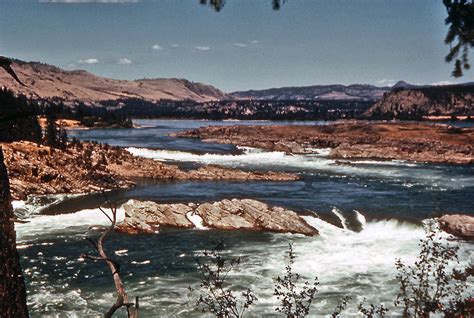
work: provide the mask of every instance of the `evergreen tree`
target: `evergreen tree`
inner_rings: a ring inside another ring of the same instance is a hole
[[[37,143],[41,142],[42,136],[41,129],[37,117],[37,107],[35,103],[29,101],[23,96],[16,97],[12,92],[5,88],[1,88],[0,91],[0,141],[9,142],[24,140],[32,141]]]

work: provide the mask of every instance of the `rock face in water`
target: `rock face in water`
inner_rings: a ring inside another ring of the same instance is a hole
[[[456,215],[445,215],[441,217],[438,221],[441,229],[448,233],[464,239],[474,240],[474,217],[466,215],[454,214]]]
[[[273,207],[261,202],[250,199],[234,199],[230,200],[226,199],[218,202],[197,204],[192,203],[186,204],[160,204],[149,201],[132,201],[124,205],[126,217],[124,221],[116,226],[118,231],[131,234],[144,233],[154,233],[162,226],[193,228],[198,227],[206,227],[214,229],[264,231],[287,233],[297,233],[312,236],[317,235],[318,231],[310,225],[295,212],[279,207]]]

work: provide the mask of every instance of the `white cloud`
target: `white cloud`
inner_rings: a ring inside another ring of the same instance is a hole
[[[133,63],[132,60],[131,60],[127,58],[120,58],[117,63],[123,65],[128,65]]]
[[[441,81],[435,82],[430,85],[433,85],[438,86],[451,85],[455,84],[454,82],[447,80],[445,81]]]
[[[155,50],[159,51],[163,50],[163,46],[162,48],[159,44],[156,44],[152,46],[152,49]]]
[[[208,46],[195,46],[195,49],[199,51],[209,51],[211,48]]]
[[[86,58],[88,59],[79,60],[78,63],[83,64],[95,64],[99,63],[99,60],[95,58]]]
[[[383,79],[378,81],[375,83],[382,85],[389,86],[393,86],[395,83],[396,82],[392,79]]]
[[[254,45],[261,43],[257,40],[252,40],[250,43]]]
[[[237,42],[238,43],[234,43],[232,44],[236,47],[242,48],[246,48],[248,45],[243,43]]]
[[[67,4],[94,3],[115,4],[136,3],[140,2],[140,0],[39,0],[40,3],[63,3]]]
[[[174,43],[170,45],[170,47],[175,48],[181,47],[180,46],[180,45],[176,43]]]

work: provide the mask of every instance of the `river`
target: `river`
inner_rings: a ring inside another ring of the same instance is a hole
[[[328,150],[320,149],[316,155],[295,155],[227,145],[203,143],[195,139],[180,139],[167,136],[172,132],[209,125],[266,125],[275,123],[261,121],[134,120],[141,127],[135,129],[75,130],[68,134],[83,140],[95,140],[127,148],[133,154],[179,165],[186,169],[204,164],[214,164],[248,170],[270,170],[299,173],[303,179],[289,182],[161,182],[143,179],[134,189],[112,191],[108,195],[111,200],[120,204],[131,199],[151,200],[159,202],[199,202],[238,197],[256,199],[314,215],[305,217],[322,233],[316,237],[304,237],[300,235],[204,230],[165,229],[154,235],[112,235],[105,248],[120,262],[125,285],[130,296],[140,296],[142,317],[202,316],[194,307],[197,295],[187,288],[200,286],[196,257],[223,239],[226,247],[225,252],[229,257],[243,256],[242,264],[228,277],[237,289],[251,287],[259,298],[249,316],[274,316],[276,300],[273,295],[275,277],[283,274],[287,259],[288,242],[292,242],[297,258],[293,269],[309,281],[318,276],[320,284],[311,316],[325,316],[331,313],[340,299],[345,296],[353,297],[344,316],[357,314],[357,304],[365,298],[367,303],[384,303],[390,307],[397,293],[395,261],[399,257],[410,264],[418,253],[418,240],[424,237],[423,221],[448,213],[473,213],[474,171],[472,166],[441,165],[394,161],[337,161],[327,158]],[[97,208],[101,201],[100,195],[58,196],[30,198],[29,202],[15,202],[16,213],[31,222],[16,226],[20,255],[26,279],[30,312],[33,317],[94,317],[106,311],[114,301],[115,295],[110,274],[104,264],[80,261],[79,254],[92,251],[85,239],[87,235],[98,236],[92,226],[108,224]],[[462,263],[474,261],[474,245],[464,242],[460,243]],[[326,122],[286,122],[282,124],[322,125]]]

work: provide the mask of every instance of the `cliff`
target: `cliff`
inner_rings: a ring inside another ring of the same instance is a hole
[[[404,87],[396,88],[386,95],[364,114],[370,118],[393,119],[420,119],[424,116],[470,116],[474,115],[474,83],[467,83],[460,85],[432,86],[420,87]]]

